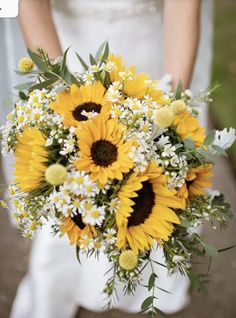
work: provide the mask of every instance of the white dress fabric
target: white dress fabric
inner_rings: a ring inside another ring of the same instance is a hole
[[[76,70],[80,67],[78,62],[72,52],[77,51],[83,58],[87,56],[88,52],[94,52],[104,40],[108,40],[112,52],[123,56],[127,65],[136,65],[138,71],[148,72],[154,78],[160,78],[162,74],[162,13],[163,5],[162,1],[144,0],[54,0],[53,5],[54,19],[63,48],[71,47],[69,62],[71,69]],[[102,291],[108,276],[103,275],[111,266],[102,254],[98,262],[94,257],[87,259],[82,256],[82,266],[77,262],[75,248],[70,246],[67,237],[61,238],[51,238],[50,233],[50,227],[46,226],[42,231],[38,233],[33,243],[28,273],[19,286],[11,314],[11,318],[71,318],[80,306],[93,311],[103,311],[105,303]],[[156,266],[156,272],[158,276],[158,286],[170,292],[171,295],[158,290],[156,306],[166,313],[173,313],[182,309],[189,301],[188,291],[189,283],[187,279],[179,274],[169,275],[164,267]],[[209,85],[211,57],[212,25],[212,0],[202,0],[202,8],[201,29],[203,30],[192,85],[193,92],[205,88]],[[122,296],[122,286],[118,286],[120,298],[116,303],[115,307],[128,312],[139,312],[142,301],[147,297],[147,289],[142,287],[138,288],[134,296]],[[164,263],[162,250],[158,249],[153,257],[159,262]],[[151,272],[147,268],[143,275],[144,285],[148,279]],[[202,112],[202,122],[206,124],[206,105]]]

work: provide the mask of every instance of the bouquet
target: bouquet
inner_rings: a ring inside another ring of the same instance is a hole
[[[16,208],[15,219],[24,236],[31,238],[45,223],[50,222],[54,235],[68,235],[68,243],[75,245],[78,259],[83,252],[89,257],[94,254],[104,253],[112,266],[104,291],[108,298],[108,305],[112,304],[117,282],[124,284],[124,293],[133,293],[139,284],[145,284],[150,293],[141,306],[142,313],[162,314],[156,305],[158,272],[153,265],[166,266],[170,273],[177,271],[188,276],[197,289],[205,291],[205,282],[207,275],[198,275],[192,270],[193,257],[208,254],[210,259],[218,254],[218,250],[203,240],[197,229],[205,219],[214,229],[216,225],[225,228],[231,215],[230,208],[220,193],[210,190],[214,155],[225,155],[225,150],[231,146],[235,139],[235,130],[212,131],[206,135],[204,128],[199,126],[197,106],[198,101],[211,101],[211,90],[195,96],[188,90],[182,91],[181,82],[173,93],[158,89],[158,81],[152,81],[146,73],[137,74],[134,67],[126,67],[120,57],[109,53],[108,43],[104,43],[94,56],[89,54],[89,65],[77,54],[78,59],[83,68],[83,72],[71,73],[66,66],[67,50],[62,58],[51,60],[43,50],[28,51],[29,57],[20,60],[18,74],[31,80],[18,86],[19,97],[12,112],[8,115],[6,125],[1,129],[3,153],[13,152],[15,157],[14,183],[9,186],[10,196]],[[156,250],[162,248],[166,259],[159,263],[153,258]],[[151,275],[147,283],[142,281],[142,272],[146,266],[151,266]]]

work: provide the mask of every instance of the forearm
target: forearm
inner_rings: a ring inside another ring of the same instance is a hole
[[[191,80],[197,52],[199,36],[199,30],[200,4],[201,0],[165,0],[164,9],[164,72],[172,74],[173,80],[172,84],[174,88],[180,79],[181,80],[185,88],[189,87]]]
[[[33,49],[42,48],[48,53],[50,57],[55,58],[62,55],[62,51],[53,21],[51,14],[51,12],[49,0],[20,0],[19,19],[20,26],[24,37],[25,41],[27,47]]]

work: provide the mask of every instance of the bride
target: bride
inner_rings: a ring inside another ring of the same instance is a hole
[[[72,52],[77,51],[84,58],[88,52],[94,52],[104,40],[109,40],[111,51],[118,55],[122,55],[128,65],[136,65],[138,71],[148,72],[154,79],[166,73],[171,73],[173,88],[180,78],[186,88],[191,85],[193,91],[206,88],[209,83],[209,71],[211,56],[211,12],[212,0],[163,0],[53,0],[21,0],[19,21],[27,47],[34,48],[41,47],[45,49],[51,57],[55,58],[61,55],[64,49],[71,46],[69,65],[72,70],[78,70],[79,64]],[[102,311],[105,303],[101,293],[106,280],[104,273],[110,268],[104,256],[98,261],[92,258],[88,259],[82,259],[82,265],[78,264],[73,247],[69,246],[67,239],[51,238],[49,227],[43,229],[34,240],[30,260],[28,273],[19,286],[11,314],[11,318],[69,318],[75,315],[77,308],[81,306],[94,311]],[[168,294],[160,291],[157,303],[158,308],[167,313],[173,313],[182,309],[189,301],[188,291],[189,283],[187,279],[178,274],[169,276],[165,268],[159,267],[155,269],[159,276],[158,285],[172,294]],[[139,287],[134,297],[129,296],[123,297],[121,291],[119,301],[115,304],[116,308],[130,312],[139,312],[141,302],[146,298],[145,293],[146,289]],[[160,262],[164,262],[162,252],[160,248],[154,257]],[[203,124],[206,124],[206,105],[201,108]],[[147,271],[144,275],[144,283],[149,277]],[[204,30],[199,42],[199,30]]]

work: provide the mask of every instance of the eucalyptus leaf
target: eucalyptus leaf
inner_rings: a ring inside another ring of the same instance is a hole
[[[209,132],[204,141],[204,145],[207,146],[211,145],[214,141],[215,140],[215,136],[216,132],[215,130],[211,130],[213,131]]]
[[[206,245],[208,244],[204,245],[204,249],[207,254],[212,257],[214,257],[218,256],[218,252],[217,248],[211,245]]]
[[[212,157],[210,153],[202,148],[198,148],[197,151],[197,153],[204,157],[204,158],[208,160],[212,160]]]
[[[227,158],[228,156],[225,150],[217,145],[213,145],[211,146],[217,153],[217,154],[226,156]]]
[[[194,150],[195,149],[195,145],[192,139],[191,138],[187,138],[183,140],[184,144],[187,149]]]

